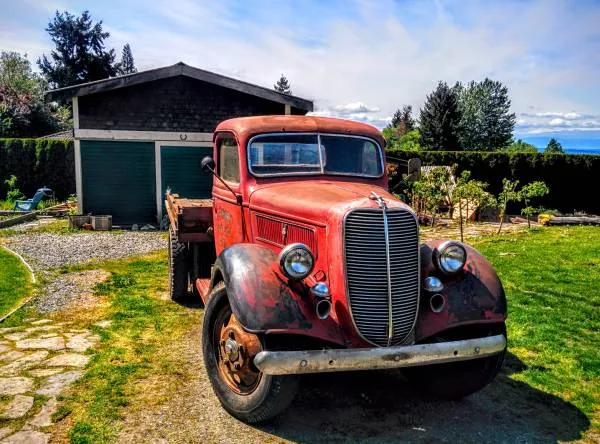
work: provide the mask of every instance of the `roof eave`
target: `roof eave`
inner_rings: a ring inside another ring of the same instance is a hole
[[[182,63],[174,65],[122,76],[101,80],[48,91],[45,97],[52,99],[78,97],[105,92],[148,82],[182,75],[241,92],[306,111],[313,111],[313,102],[295,96],[283,94],[270,89],[189,66]]]

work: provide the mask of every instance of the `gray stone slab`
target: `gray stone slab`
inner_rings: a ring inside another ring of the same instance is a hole
[[[31,325],[38,325],[47,324],[52,322],[52,320],[48,319],[42,319],[35,321],[31,322]]]
[[[21,377],[8,377],[6,378],[0,378],[0,395],[12,395],[21,394],[25,393],[29,391],[33,388],[33,381],[31,378]]]
[[[27,424],[32,427],[38,428],[52,426],[52,417],[53,413],[57,410],[58,405],[57,398],[51,397],[42,407],[39,413],[32,418]]]
[[[20,371],[25,370],[31,368],[35,366],[40,362],[47,358],[49,352],[45,350],[40,350],[33,353],[24,356],[0,368],[0,375],[6,376],[18,374]]]
[[[49,367],[58,366],[83,367],[87,364],[90,358],[87,356],[76,353],[64,353],[55,356],[46,361],[45,361],[44,365]]]
[[[19,418],[23,416],[30,410],[33,405],[34,399],[32,396],[27,396],[18,394],[11,400],[4,410],[0,415],[0,417],[7,419],[15,419]]]
[[[13,350],[6,353],[0,356],[0,361],[13,361],[22,357],[25,356],[25,353],[18,351]]]
[[[64,369],[60,367],[56,367],[58,368],[41,369],[37,369],[29,370],[28,373],[30,376],[38,378],[39,377],[46,377],[59,373],[61,373]]]
[[[6,438],[1,441],[2,444],[48,444],[51,435],[36,431],[20,431]]]
[[[54,375],[49,377],[46,381],[41,388],[36,391],[36,394],[44,395],[49,396],[56,396],[59,394],[67,387],[75,381],[82,376],[83,372],[78,370],[74,371],[71,371]]]
[[[39,338],[35,339],[27,339],[20,341],[16,342],[16,347],[19,349],[37,349],[56,350],[60,350],[65,348],[65,340],[61,337],[55,337],[43,339]]]

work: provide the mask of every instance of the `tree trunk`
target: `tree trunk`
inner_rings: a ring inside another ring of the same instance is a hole
[[[459,222],[460,232],[461,242],[464,242],[463,229],[463,222],[462,207],[462,203],[460,199],[459,200]]]

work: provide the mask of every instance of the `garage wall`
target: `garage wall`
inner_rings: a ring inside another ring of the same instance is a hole
[[[91,213],[97,215],[108,214],[112,215],[114,224],[127,225],[137,223],[156,223],[155,142],[133,142],[80,140],[83,202],[83,214]]]
[[[192,132],[213,132],[220,121],[235,117],[281,114],[285,114],[285,105],[209,83],[183,76],[153,81],[116,90],[79,97],[79,128],[85,129],[153,131]],[[292,114],[304,114],[307,112],[293,108]]]

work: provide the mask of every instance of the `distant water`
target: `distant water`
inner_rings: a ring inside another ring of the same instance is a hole
[[[577,133],[573,134],[561,133],[538,135],[517,134],[515,138],[519,138],[535,146],[540,151],[544,151],[545,148],[550,138],[553,137],[557,139],[561,144],[565,152],[569,154],[579,154],[600,155],[600,133],[598,132],[585,133],[587,134]]]
[[[600,155],[600,148],[579,149],[575,148],[568,148],[564,149],[564,151],[569,154],[581,154],[596,155]]]

